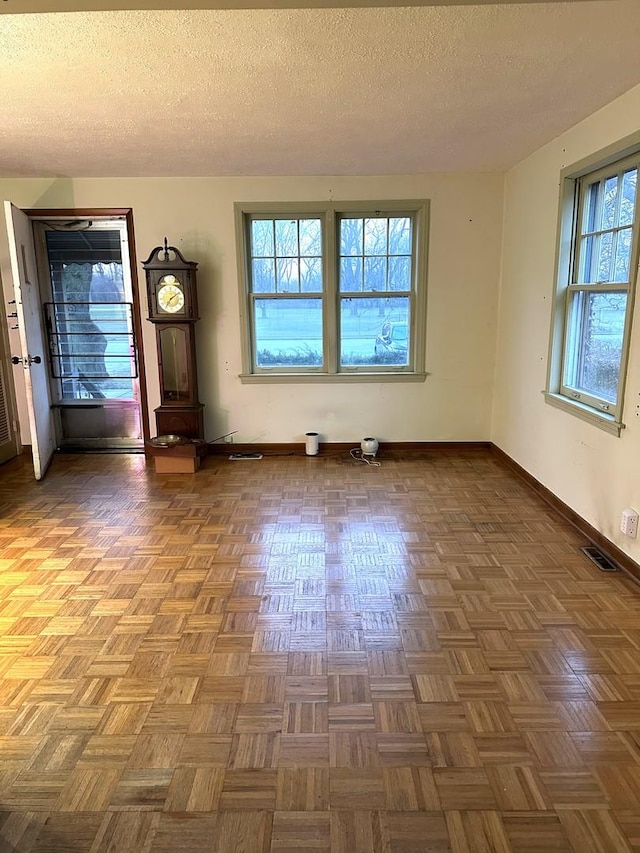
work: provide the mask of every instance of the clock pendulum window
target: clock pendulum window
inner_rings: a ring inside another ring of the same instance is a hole
[[[157,436],[147,443],[147,453],[153,457],[157,473],[195,473],[206,450],[204,438],[203,405],[198,399],[198,390],[195,339],[195,324],[198,319],[196,277],[197,263],[185,259],[176,247],[168,246],[166,237],[163,246],[154,248],[143,266],[146,278],[148,305],[148,319],[155,326],[159,373],[161,405],[155,409]]]

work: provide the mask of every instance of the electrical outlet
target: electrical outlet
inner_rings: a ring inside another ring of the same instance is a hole
[[[638,512],[631,508],[627,508],[622,512],[620,528],[621,532],[632,538],[636,538],[638,531],[638,523],[639,517]]]

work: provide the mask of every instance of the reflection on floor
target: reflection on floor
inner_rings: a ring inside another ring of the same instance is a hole
[[[335,457],[265,458],[250,465],[211,457],[195,476],[156,476],[139,456],[60,456],[43,483],[34,483],[25,464],[11,463],[0,470],[0,852],[5,853],[106,853],[200,851],[219,853],[414,853],[428,851],[623,851],[640,849],[640,590],[621,575],[602,574],[578,549],[585,542],[486,450],[384,459],[378,469]]]

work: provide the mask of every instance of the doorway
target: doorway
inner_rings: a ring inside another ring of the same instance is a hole
[[[55,412],[57,443],[61,450],[134,450],[143,448],[140,365],[135,324],[136,311],[129,254],[127,223],[122,219],[51,219],[33,221],[48,356],[48,365],[52,404]]]
[[[12,359],[24,367],[24,386],[36,480],[43,477],[54,450],[141,451],[148,436],[144,368],[131,210],[22,210],[5,201],[5,208],[21,355]]]

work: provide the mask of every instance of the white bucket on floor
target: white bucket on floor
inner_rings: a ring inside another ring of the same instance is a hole
[[[319,434],[315,432],[309,432],[305,434],[305,445],[306,455],[317,455],[319,451]]]

